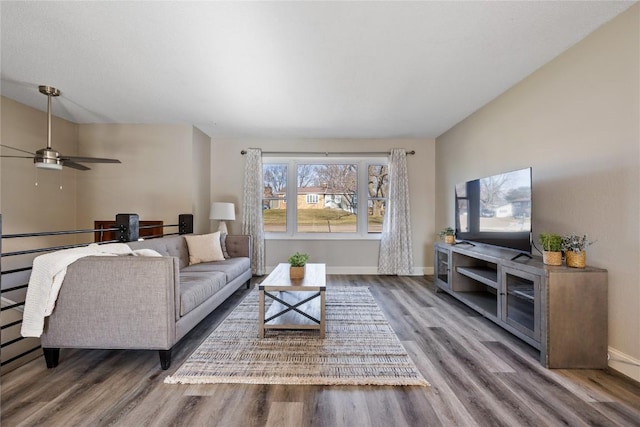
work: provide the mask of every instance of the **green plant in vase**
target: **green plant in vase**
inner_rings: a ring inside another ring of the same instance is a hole
[[[455,243],[455,230],[451,227],[446,227],[445,229],[441,230],[438,234],[438,235],[441,240],[445,240],[446,243],[451,244]]]
[[[584,268],[586,265],[586,248],[595,242],[589,240],[588,235],[568,234],[562,237],[562,250],[565,253],[566,263],[568,267]]]
[[[310,257],[308,254],[296,252],[296,253],[290,256],[288,261],[290,265],[290,279],[296,280],[304,278],[305,266]]]
[[[539,242],[542,246],[543,252],[543,262],[548,265],[562,265],[562,247],[563,241],[562,236],[554,233],[541,233],[538,238]]]

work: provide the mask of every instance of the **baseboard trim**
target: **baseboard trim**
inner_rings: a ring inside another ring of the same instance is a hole
[[[640,383],[640,360],[633,357],[611,347],[608,347],[609,359],[608,363],[609,367],[634,380]]]
[[[378,268],[377,266],[358,267],[354,266],[327,266],[326,271],[327,274],[354,275],[379,275]],[[411,276],[433,275],[433,267],[414,267]],[[276,266],[266,266],[266,271],[268,275],[274,270]]]

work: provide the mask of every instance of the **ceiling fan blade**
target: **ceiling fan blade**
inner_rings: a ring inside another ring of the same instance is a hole
[[[74,169],[83,171],[86,170],[90,170],[90,168],[80,164],[73,162],[74,161],[63,160],[62,163],[64,167],[69,167]]]
[[[0,144],[1,147],[3,147],[14,150],[22,152],[33,155],[35,155],[35,153],[24,150],[14,147],[3,144]]]
[[[0,157],[5,158],[20,158],[29,159],[33,159],[33,156],[20,156],[4,155],[0,155]]]
[[[100,158],[89,157],[71,156],[61,156],[61,160],[65,161],[65,165],[67,161],[87,163],[121,163],[121,161],[116,159]]]

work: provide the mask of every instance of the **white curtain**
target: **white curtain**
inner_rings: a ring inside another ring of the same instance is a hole
[[[252,236],[252,254],[251,269],[253,274],[261,276],[265,274],[265,251],[263,221],[262,202],[264,189],[263,184],[262,154],[260,149],[249,148],[245,156],[244,187],[244,192],[242,206],[242,232]]]
[[[412,245],[411,236],[408,173],[405,149],[392,149],[389,160],[389,172],[388,195],[384,216],[380,247],[379,262],[379,274],[411,275],[413,268]]]

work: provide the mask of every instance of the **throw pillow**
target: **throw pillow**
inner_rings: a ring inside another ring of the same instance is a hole
[[[186,235],[185,238],[187,243],[189,255],[189,265],[213,261],[221,261],[225,259],[221,248],[220,239],[220,232],[216,232],[211,234],[199,235]]]
[[[222,252],[225,259],[229,259],[230,257],[230,255],[228,253],[226,246],[226,241],[227,233],[221,233],[220,239]]]

